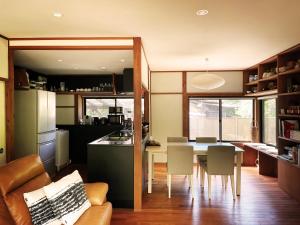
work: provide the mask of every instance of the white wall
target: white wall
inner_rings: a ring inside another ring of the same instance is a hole
[[[6,39],[0,38],[0,77],[4,78],[8,78],[8,41]]]
[[[161,143],[162,148],[166,148],[166,140],[168,136],[182,136],[182,94],[155,94],[151,96],[152,118],[152,136]],[[161,162],[166,161],[166,157],[162,155],[160,156],[155,156],[155,162]]]
[[[159,92],[160,93],[175,93],[182,92],[182,72],[152,72],[151,75],[151,93]]]
[[[142,83],[145,87],[147,89],[149,88],[148,79],[148,64],[143,50],[142,48],[141,61],[142,79]]]
[[[223,72],[211,72],[221,77],[225,80],[225,84],[222,86],[218,88],[212,90],[206,91],[199,89],[196,88],[192,86],[192,78],[198,74],[202,74],[206,72],[188,72],[187,75],[187,92],[190,93],[203,93],[203,92],[207,93],[211,93],[232,92],[239,93],[243,92],[243,72],[241,71],[227,71]]]
[[[6,149],[6,130],[5,123],[6,125],[5,110],[5,83],[2,81],[0,81],[0,148]],[[1,154],[0,152],[0,166],[6,163],[6,153],[5,151]]]

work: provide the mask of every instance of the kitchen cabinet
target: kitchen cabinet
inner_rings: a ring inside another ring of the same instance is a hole
[[[8,77],[8,40],[4,39],[5,38],[0,38],[0,77],[3,78],[7,79]]]
[[[75,106],[75,95],[69,94],[57,94],[56,97],[56,124],[59,125],[74,125],[75,123],[75,111],[77,110]]]

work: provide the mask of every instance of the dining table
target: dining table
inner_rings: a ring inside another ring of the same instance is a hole
[[[207,151],[209,146],[235,146],[236,164],[236,169],[235,173],[236,179],[236,195],[240,197],[241,191],[241,171],[242,157],[244,150],[232,144],[227,142],[207,143],[185,142],[187,143],[177,142],[170,142],[166,145],[172,146],[176,145],[177,146],[188,145],[193,146],[193,151],[194,155],[203,155],[203,156],[207,155]],[[148,155],[148,193],[152,193],[152,179],[154,179],[154,155],[157,154],[167,154],[167,148],[165,148],[161,146],[146,146],[146,151]]]

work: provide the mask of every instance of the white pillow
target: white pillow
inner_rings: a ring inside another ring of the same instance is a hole
[[[60,225],[62,224],[58,217],[54,213],[50,204],[50,203],[47,198],[43,189],[43,188],[27,193],[23,194],[25,202],[29,210],[32,220],[33,225]]]
[[[46,195],[48,199],[55,214],[59,216],[62,223],[66,225],[73,225],[79,218],[91,205],[87,197],[82,179],[77,170],[71,174],[62,178],[58,181],[54,183],[48,185],[43,188]]]

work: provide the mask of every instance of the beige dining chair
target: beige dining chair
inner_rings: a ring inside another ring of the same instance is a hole
[[[203,155],[197,155],[197,174],[196,172],[197,178],[200,170],[200,184],[203,189],[204,185],[204,181],[205,181],[204,177],[204,173],[203,169],[201,169],[200,165],[200,161],[205,161],[207,160],[207,156]],[[196,143],[217,143],[217,138],[215,137],[196,137]],[[223,182],[223,179],[222,180]]]
[[[201,166],[205,171],[207,173],[208,181],[208,195],[210,200],[211,198],[211,176],[213,175],[230,176],[231,184],[233,199],[235,199],[235,192],[234,169],[234,165],[235,147],[233,146],[208,146],[207,157],[207,162],[201,162]]]
[[[168,195],[169,199],[171,196],[171,185],[172,175],[187,175],[189,178],[189,187],[191,188],[192,198],[194,198],[193,181],[193,146],[184,145],[180,146],[176,146],[168,145],[167,148],[167,173]]]
[[[167,137],[167,142],[172,142],[187,143],[188,142],[188,138],[186,137]]]

